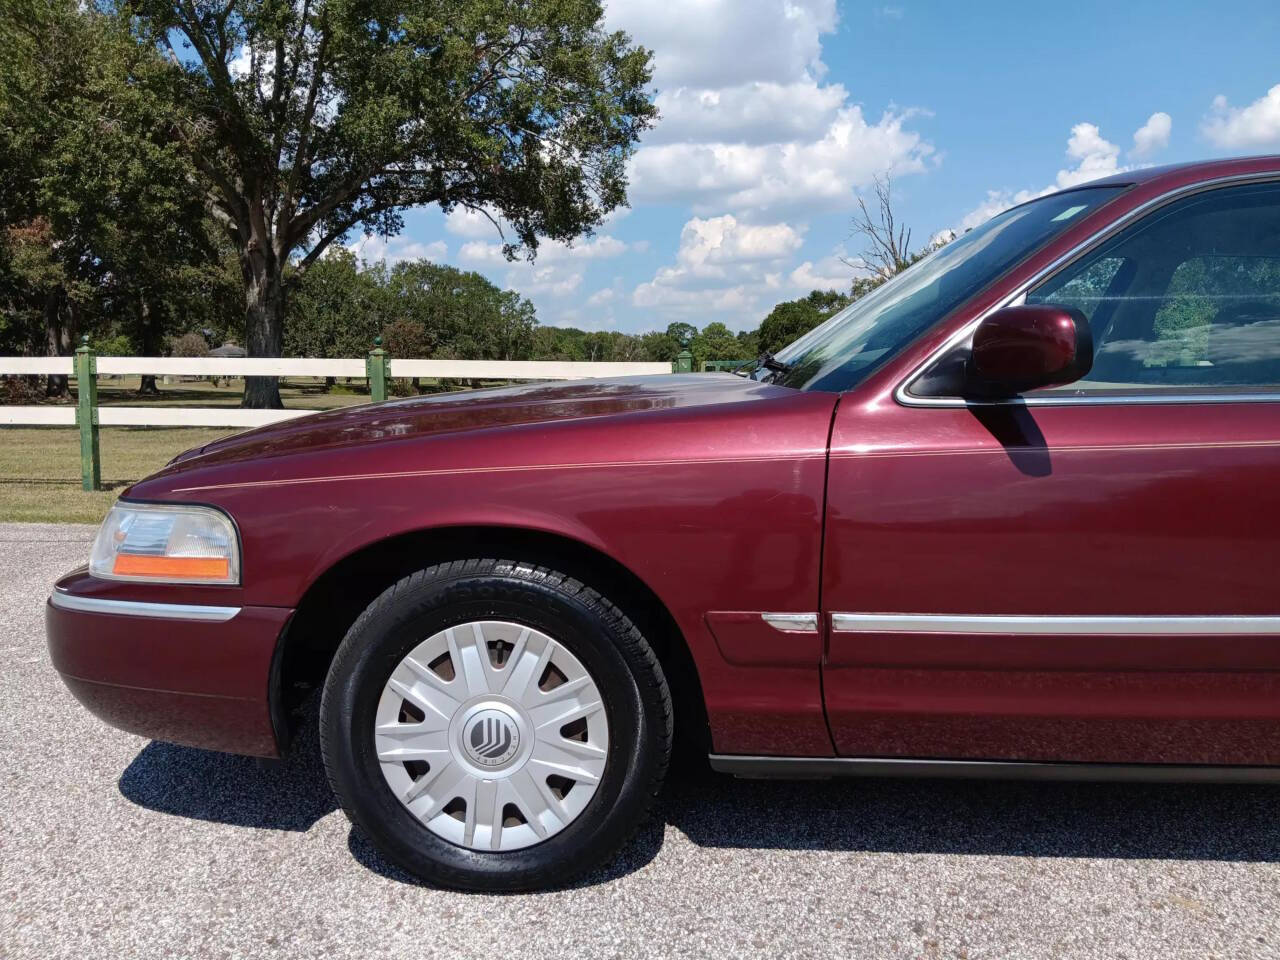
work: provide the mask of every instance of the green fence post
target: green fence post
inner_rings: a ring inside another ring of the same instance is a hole
[[[385,401],[387,396],[388,365],[387,352],[382,349],[382,339],[379,335],[374,342],[374,347],[370,352],[366,362],[366,373],[368,380],[371,398],[375,402]]]
[[[89,335],[83,335],[81,346],[75,350],[74,371],[77,382],[77,410],[76,419],[79,430],[83,489],[87,491],[102,490],[99,444],[99,421],[97,405],[96,374],[96,359],[89,345]]]
[[[673,373],[691,373],[693,370],[693,353],[686,347],[677,356],[673,364]]]

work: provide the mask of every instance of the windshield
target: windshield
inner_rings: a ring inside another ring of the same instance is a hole
[[[1051,195],[1007,210],[922,259],[778,352],[770,369],[762,365],[750,375],[754,378],[805,389],[844,391],[856,385],[884,361],[1056,235],[1121,192],[1125,187],[1108,186],[1076,189]]]

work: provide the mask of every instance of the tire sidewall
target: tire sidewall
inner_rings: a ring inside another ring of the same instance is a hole
[[[629,662],[628,645],[617,634],[617,626],[587,595],[562,589],[557,582],[523,576],[521,567],[496,563],[491,569],[424,581],[377,602],[354,624],[337,656],[323,697],[321,718],[326,768],[348,814],[390,858],[412,873],[455,886],[514,889],[556,881],[554,874],[567,875],[563,867],[611,850],[632,830],[649,800],[649,783],[661,765],[665,743],[656,743],[654,711],[662,705],[646,702],[636,673],[653,665]],[[609,743],[604,773],[588,806],[559,833],[532,846],[510,851],[479,851],[462,847],[434,834],[403,805],[385,781],[375,751],[373,727],[377,705],[392,671],[423,640],[448,627],[475,620],[505,620],[540,630],[564,645],[590,673],[600,693],[608,723]]]

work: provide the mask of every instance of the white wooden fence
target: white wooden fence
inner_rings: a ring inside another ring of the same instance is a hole
[[[366,359],[197,358],[111,357],[94,357],[98,376],[138,375],[227,377],[270,376],[366,378]],[[624,376],[669,374],[673,366],[664,362],[586,362],[458,360],[422,360],[390,358],[386,361],[390,378],[437,378],[527,380],[560,380]],[[306,415],[314,410],[251,410],[232,407],[165,407],[152,402],[144,406],[97,406],[97,423],[102,426],[200,426],[255,427]],[[77,422],[74,406],[41,406],[0,405],[0,425],[43,425],[74,426]],[[0,357],[0,375],[74,375],[74,357]]]

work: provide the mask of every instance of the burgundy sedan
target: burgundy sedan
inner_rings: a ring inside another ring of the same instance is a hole
[[[57,583],[46,613],[51,659],[78,700],[109,723],[149,737],[269,758],[285,750],[303,698],[318,689],[323,760],[342,807],[395,863],[438,884],[509,890],[561,884],[618,851],[660,790],[674,741],[709,753],[715,769],[741,775],[911,774],[1250,780],[1278,778],[1280,739],[1280,158],[1263,158],[1140,171],[1039,198],[1006,211],[939,250],[750,371],[507,388],[399,401],[320,414],[194,448],[125,493],[105,521],[88,564]]]

